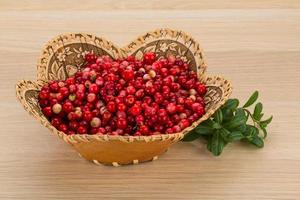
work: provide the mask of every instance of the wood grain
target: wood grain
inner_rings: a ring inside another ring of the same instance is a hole
[[[0,199],[168,199],[300,199],[300,127],[299,123],[300,99],[299,89],[300,81],[300,2],[291,0],[285,1],[281,0],[245,1],[240,0],[230,1],[184,1],[185,3],[175,1],[144,1],[140,4],[129,1],[125,3],[87,1],[83,3],[76,1],[61,3],[54,1],[46,5],[44,1],[24,1],[14,6],[11,1],[1,0],[0,5],[0,66],[2,70],[0,74],[0,121],[2,137],[0,141]],[[228,146],[220,157],[213,157],[201,142],[187,143],[179,143],[156,161],[140,165],[115,168],[94,165],[83,160],[68,146],[51,134],[24,111],[15,98],[14,84],[21,79],[35,80],[36,63],[42,46],[55,35],[65,32],[86,32],[101,35],[122,46],[140,34],[159,27],[169,27],[185,30],[201,42],[208,64],[208,73],[224,75],[232,81],[234,88],[233,96],[244,100],[253,90],[258,89],[261,93],[261,100],[264,104],[266,113],[274,115],[274,122],[270,125],[269,135],[264,149],[259,150],[240,143]]]

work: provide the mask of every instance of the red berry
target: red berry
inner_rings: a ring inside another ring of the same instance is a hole
[[[176,108],[176,104],[174,103],[169,103],[167,106],[166,110],[167,108],[167,110],[170,114],[174,114],[177,110]]]
[[[67,116],[70,121],[73,121],[77,119],[77,114],[74,112],[70,112]]]
[[[62,107],[63,111],[67,113],[71,113],[69,112],[73,111],[74,108],[72,103],[70,102],[65,102]]]
[[[64,99],[64,95],[63,97],[62,93],[58,93],[57,92],[56,97],[58,101],[62,101]]]
[[[129,81],[127,80],[130,80],[134,78],[134,71],[129,69],[128,70],[124,70],[122,74],[122,76],[125,80]]]
[[[126,104],[129,105],[133,105],[135,101],[135,97],[132,95],[128,95],[125,99]]]
[[[96,95],[99,91],[99,88],[97,84],[91,84],[89,87],[89,92],[91,93],[95,93]]]
[[[108,111],[112,113],[116,112],[116,103],[113,101],[111,101],[107,103],[106,107]]]
[[[140,90],[136,91],[135,96],[139,99],[141,99],[144,95],[144,90],[142,89],[138,89]]]
[[[206,92],[206,86],[203,84],[200,83],[196,85],[196,89],[197,91],[200,95],[204,95]]]
[[[59,86],[57,82],[54,82],[50,84],[49,87],[51,92],[58,92],[59,88]]]
[[[188,119],[182,119],[179,124],[179,125],[182,130],[188,127],[189,127],[190,123]]]
[[[172,131],[175,133],[177,133],[181,131],[181,129],[179,125],[176,125],[172,127]]]
[[[66,87],[62,87],[59,89],[59,93],[61,93],[63,97],[65,97],[69,95],[69,89]]]
[[[56,117],[54,117],[53,119],[52,117],[51,123],[54,127],[58,128],[61,123],[61,119]]]
[[[49,100],[47,99],[43,99],[39,100],[39,103],[42,108],[43,108],[49,105]]]
[[[136,104],[132,106],[129,111],[131,115],[136,116],[140,114],[141,112],[141,107],[138,105]]]
[[[144,135],[148,135],[149,133],[149,128],[145,125],[143,125],[139,127],[139,131]]]
[[[155,60],[156,56],[154,52],[148,52],[144,54],[144,62],[147,64],[152,64]]]
[[[118,129],[125,129],[127,126],[127,120],[124,118],[119,118],[117,121],[117,125]]]
[[[192,106],[192,110],[197,113],[197,114],[202,115],[204,114],[204,110],[203,106],[199,103],[193,103]]]
[[[85,98],[85,93],[81,91],[77,91],[76,94],[76,100],[79,99],[77,100],[81,100]]]
[[[85,122],[90,122],[92,120],[93,116],[92,112],[88,111],[84,111],[86,112],[83,112],[83,120],[87,121]]]
[[[172,134],[173,132],[172,128],[167,128],[166,131],[167,134]]]
[[[135,94],[136,90],[133,86],[128,86],[126,89],[127,94],[132,94],[130,95]]]
[[[94,102],[96,99],[96,94],[94,93],[89,93],[87,96],[87,101],[90,102]]]
[[[80,134],[86,134],[87,132],[87,128],[84,126],[79,126],[77,130],[77,133]]]
[[[39,94],[39,98],[42,99],[48,99],[50,95],[50,93],[49,92],[45,90],[41,90]]]
[[[102,117],[104,121],[108,121],[111,117],[111,113],[107,111],[104,112]]]
[[[95,81],[96,85],[101,86],[105,85],[104,84],[104,79],[102,77],[98,77]]]
[[[138,125],[142,125],[144,121],[144,119],[143,115],[140,115],[136,116],[135,120]]]
[[[70,129],[76,131],[78,128],[79,127],[79,123],[75,121],[71,121],[69,124]]]
[[[58,130],[66,133],[68,130],[68,128],[66,124],[60,124],[58,128]]]
[[[126,111],[127,106],[123,103],[120,103],[116,106],[118,107],[118,111],[122,111],[122,112]]]

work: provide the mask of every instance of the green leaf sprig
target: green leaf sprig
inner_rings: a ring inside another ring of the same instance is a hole
[[[211,152],[216,156],[220,155],[227,144],[238,141],[244,141],[248,143],[252,144],[261,149],[264,145],[264,140],[267,136],[267,126],[272,120],[272,116],[264,120],[262,118],[264,114],[262,113],[263,107],[262,103],[257,102],[252,113],[247,109],[256,102],[259,94],[258,91],[255,91],[243,106],[239,107],[239,99],[229,99],[221,108],[217,110],[211,118],[203,122],[194,129],[183,138],[183,141],[192,141],[198,139],[203,139],[207,141],[207,149]]]

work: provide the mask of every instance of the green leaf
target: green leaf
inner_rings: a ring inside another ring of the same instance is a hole
[[[218,123],[213,121],[213,123],[212,128],[217,130],[222,128],[222,126]]]
[[[224,109],[223,111],[222,109],[223,119],[223,123],[226,122],[227,122],[232,118],[234,113],[233,110],[229,109]]]
[[[184,136],[185,137],[181,140],[187,142],[193,141],[199,138],[201,135],[194,131],[191,131],[191,132]]]
[[[228,137],[230,135],[230,131],[226,130],[228,129],[222,128],[219,130],[219,132],[224,141],[229,142]]]
[[[260,118],[262,118],[264,114],[262,113],[261,113],[258,118],[257,121],[258,119],[258,121],[262,119]]]
[[[263,106],[260,102],[258,103],[257,103],[254,110],[253,117],[255,120],[259,120],[261,112],[262,112]]]
[[[264,147],[264,143],[263,139],[262,139],[258,136],[253,137],[250,141],[249,139],[249,142],[259,148],[263,148]]]
[[[236,109],[237,108],[239,104],[239,100],[237,99],[228,99],[224,105],[221,107],[224,109]]]
[[[222,153],[224,146],[225,148],[226,143],[217,131],[208,141],[207,148],[209,151],[213,153],[213,155],[218,156]]]
[[[215,121],[220,124],[222,123],[223,119],[223,115],[221,110],[219,109],[215,112],[214,117]]]
[[[267,136],[267,132],[265,128],[261,127],[261,131],[262,129],[264,136],[263,134],[263,138],[264,140]]]
[[[229,121],[224,124],[224,125],[227,129],[231,130],[237,127],[241,126],[241,125],[246,123],[246,116],[244,110],[242,108],[238,108],[233,118]]]
[[[228,140],[231,142],[236,141],[238,141],[244,138],[244,136],[241,131],[235,131],[231,132],[228,136]]]
[[[273,118],[273,116],[271,116],[271,117],[265,120],[261,121],[260,122],[261,127],[266,128],[269,123],[271,123],[271,122]]]
[[[246,124],[243,124],[239,126],[232,130],[232,131],[236,131],[245,132],[247,128]]]
[[[258,97],[258,91],[255,91],[250,97],[243,107],[244,108],[251,106],[257,99]]]
[[[212,133],[214,131],[211,127],[205,126],[201,124],[197,126],[194,130],[196,132],[198,133],[196,134],[203,135],[208,135]]]
[[[247,126],[245,131],[243,133],[245,136],[246,137],[249,139],[250,139],[258,135],[259,133],[259,131],[257,127],[250,125],[245,125]]]

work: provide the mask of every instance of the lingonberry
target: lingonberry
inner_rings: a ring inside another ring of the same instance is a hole
[[[72,103],[70,102],[65,102],[62,106],[62,110],[67,113],[71,113],[69,112],[73,111],[74,108]]]
[[[148,135],[149,133],[149,128],[145,125],[141,125],[138,130],[144,135]]]
[[[91,93],[95,93],[96,95],[99,91],[99,88],[97,84],[91,84],[89,87],[89,92]]]
[[[94,93],[89,93],[87,96],[87,101],[91,103],[95,101],[96,99],[96,94]]]
[[[125,80],[129,81],[127,80],[130,80],[134,78],[134,71],[130,69],[126,69],[128,70],[124,70],[122,74],[122,76]]]
[[[129,95],[125,97],[125,103],[130,106],[131,105],[133,105],[135,101],[135,97],[133,95]]]
[[[117,105],[118,111],[122,111],[122,112],[126,111],[127,106],[123,103],[120,103]]]
[[[116,103],[113,101],[109,101],[106,106],[107,110],[112,113],[115,112],[116,112],[117,107],[116,109]]]
[[[126,118],[127,117],[126,112],[118,111],[116,114],[117,118]]]
[[[68,126],[67,125],[62,123],[62,125],[61,123],[58,127],[58,131],[59,130],[63,132],[67,132],[68,130]]]
[[[169,103],[166,108],[167,110],[170,114],[174,114],[177,110],[176,108],[176,104],[174,103]]]
[[[141,107],[138,105],[136,104],[132,106],[129,111],[131,115],[136,116],[140,114],[141,112]]]
[[[140,115],[136,116],[135,120],[138,125],[142,125],[144,121],[144,116],[143,115]]]
[[[144,90],[142,89],[140,89],[136,91],[135,95],[137,99],[141,99],[144,95]]]
[[[87,121],[85,122],[90,122],[92,120],[93,116],[92,112],[88,111],[84,111],[83,114],[83,120]]]
[[[96,117],[92,118],[92,120],[90,122],[91,127],[97,128],[100,127],[101,123],[101,120],[97,117]]]
[[[61,112],[62,108],[61,104],[57,103],[53,105],[52,108],[53,113],[58,114]]]
[[[50,84],[49,87],[51,92],[58,92],[59,88],[59,86],[57,82],[54,82]]]
[[[131,95],[135,94],[136,90],[133,86],[128,86],[126,89],[127,94]]]
[[[64,95],[61,94],[63,93],[58,93],[56,94],[56,98],[58,101],[62,101],[64,99]]]
[[[119,118],[117,121],[117,128],[120,129],[125,129],[127,126],[127,120],[124,118]]]
[[[148,52],[144,54],[144,62],[147,64],[152,64],[155,60],[156,56],[154,52]]]
[[[49,91],[43,90],[41,90],[39,94],[39,98],[41,99],[45,99],[44,100],[49,98],[50,94]]]
[[[74,112],[69,112],[67,116],[70,121],[73,121],[77,119],[77,114]]]
[[[69,89],[66,87],[62,87],[59,89],[59,93],[60,93],[65,97],[69,95]]]
[[[42,108],[43,108],[49,105],[49,100],[47,99],[43,99],[39,100],[39,103]]]
[[[58,128],[61,123],[61,119],[57,117],[53,117],[55,118],[52,118],[51,123],[54,127]]]
[[[105,121],[109,121],[111,117],[111,113],[109,111],[105,111],[102,116],[102,119]]]
[[[86,134],[87,132],[87,128],[84,126],[79,126],[77,130],[77,133],[80,134]]]

